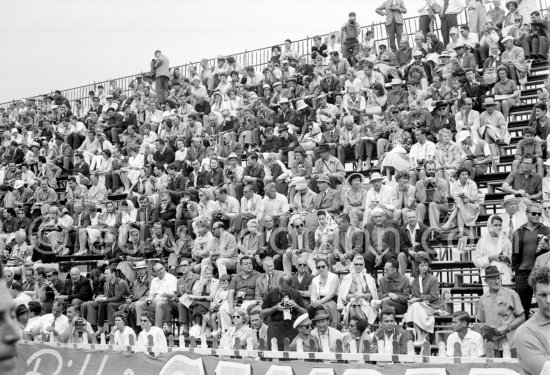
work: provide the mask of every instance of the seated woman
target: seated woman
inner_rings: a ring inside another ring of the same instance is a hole
[[[222,334],[221,343],[221,348],[228,348],[243,349],[247,347],[247,341],[253,339],[254,332],[252,330],[248,325],[248,320],[249,316],[245,309],[240,307],[236,307],[232,316],[233,324],[226,332]],[[235,348],[236,340],[238,337],[240,340],[240,348]]]
[[[418,275],[413,281],[411,287],[411,298],[408,302],[409,307],[405,316],[405,321],[413,323],[416,334],[416,340],[415,344],[422,344],[427,338],[427,333],[433,333],[435,321],[434,314],[443,307],[440,298],[439,284],[438,279],[428,272],[431,259],[427,253],[423,252],[419,252],[416,258],[416,262],[418,265]]]
[[[351,221],[351,225],[358,228],[361,228],[361,224],[364,217],[367,192],[362,186],[364,178],[362,174],[354,173],[348,178],[348,182],[350,189],[344,194],[343,203],[344,208],[343,213],[349,214]]]
[[[370,300],[378,300],[376,282],[372,276],[365,271],[365,258],[361,255],[356,253],[352,262],[353,266],[350,273],[344,276],[340,284],[337,307],[342,312],[344,325],[349,326],[351,319],[359,319],[367,321],[372,326],[377,318],[378,306],[371,305]]]
[[[391,175],[393,171],[401,171],[409,169],[409,156],[408,154],[412,145],[411,134],[396,124],[393,124],[391,133],[388,140],[389,142],[386,148],[383,160],[381,166],[383,172],[385,169],[388,179],[391,179]]]
[[[201,270],[201,278],[193,287],[191,298],[193,302],[190,308],[192,313],[193,319],[195,325],[200,325],[201,327],[200,335],[201,337],[207,334],[211,318],[210,305],[215,296],[219,286],[219,280],[213,278],[213,267],[208,265]]]
[[[450,192],[454,200],[454,208],[450,213],[448,221],[440,228],[443,230],[451,230],[454,220],[456,219],[458,226],[458,233],[460,238],[464,235],[464,226],[474,226],[480,211],[478,200],[478,189],[476,183],[470,179],[470,171],[465,168],[459,168],[457,171],[458,180],[454,181],[451,185]]]
[[[311,334],[312,328],[312,322],[309,318],[309,313],[304,313],[296,319],[292,327],[297,330],[298,334],[293,340],[290,344],[289,351],[297,351],[297,343],[299,339],[302,341],[302,346],[303,352],[320,352],[320,344],[317,337]]]
[[[299,142],[300,146],[310,155],[313,155],[313,152],[321,142],[322,136],[323,134],[319,125],[316,123],[311,122],[308,126],[308,132],[299,137]]]
[[[137,217],[137,211],[132,200],[128,199],[121,202],[119,209],[121,213],[121,225],[119,228],[119,242],[125,243],[127,240],[129,230],[132,228],[132,224],[136,223]]]
[[[141,316],[141,326],[142,330],[139,334],[137,341],[137,346],[146,346],[159,347],[164,348],[168,346],[165,335],[162,329],[153,325],[154,321],[154,313],[149,311],[144,311]],[[152,336],[153,340],[152,345],[150,345],[149,340],[149,336]]]
[[[472,254],[472,258],[474,265],[480,269],[481,277],[485,289],[488,290],[485,278],[485,268],[495,265],[502,274],[502,285],[511,285],[513,276],[511,266],[512,242],[502,233],[502,217],[498,215],[491,215],[487,222],[487,233],[481,236],[476,245],[476,249]]]
[[[319,225],[315,231],[315,248],[310,255],[313,260],[322,259],[328,261],[329,254],[332,254],[332,250],[336,247],[338,239],[336,237],[336,232],[337,224],[329,213],[323,210],[316,211]],[[317,275],[319,273],[316,269],[311,271],[313,275]]]
[[[237,267],[237,274],[241,274],[240,263],[241,258],[245,256],[250,257],[253,261],[255,268],[261,268],[262,263],[258,251],[260,247],[260,235],[259,230],[260,224],[256,219],[252,219],[247,222],[247,229],[248,233],[242,239],[241,243],[237,245],[239,251]]]
[[[200,216],[193,222],[194,232],[196,236],[191,253],[193,261],[192,268],[195,273],[201,273],[201,264],[202,260],[209,257],[210,251],[210,244],[212,240],[213,236],[210,230],[211,226],[210,218],[205,216]]]
[[[114,345],[118,345],[127,346],[136,344],[136,335],[133,329],[127,326],[127,318],[125,312],[119,311],[114,313],[115,330],[114,331]],[[130,341],[130,337],[134,337],[131,343]]]
[[[310,288],[310,294],[311,302],[308,308],[310,315],[320,306],[324,307],[331,317],[330,327],[336,328],[340,322],[340,314],[337,308],[336,298],[339,286],[339,276],[331,272],[329,272],[327,259],[322,258],[318,258],[315,263],[318,274],[312,281]]]
[[[360,353],[365,353],[365,340],[372,342],[373,334],[369,328],[369,323],[365,320],[355,318],[351,318],[348,325],[349,331],[343,338],[343,348],[345,353],[351,353],[352,351],[351,347],[353,345],[357,346],[355,352]]]
[[[521,93],[515,81],[508,78],[508,68],[505,66],[499,66],[497,69],[498,80],[495,84],[493,91],[497,105],[497,110],[503,114],[506,121],[508,120],[508,117],[512,108],[519,104]]]
[[[179,225],[176,232],[177,237],[176,241],[170,249],[170,253],[168,256],[168,264],[169,268],[175,269],[180,262],[185,259],[192,263],[192,251],[194,244],[194,242],[188,230],[187,226],[183,225]]]

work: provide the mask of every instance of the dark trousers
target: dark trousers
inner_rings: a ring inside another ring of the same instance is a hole
[[[343,57],[347,59],[350,63],[353,67],[354,66],[356,61],[355,56],[358,54],[360,45],[358,40],[355,38],[349,38],[351,39],[346,39],[343,44]]]
[[[396,52],[397,51],[397,47],[401,42],[401,40],[403,32],[403,23],[399,24],[395,22],[395,18],[390,25],[386,25],[386,32],[389,40],[389,44],[392,52]],[[396,38],[397,40],[397,45],[396,42]]]
[[[423,34],[423,35],[425,39],[427,34],[430,30],[430,22],[431,20],[429,15],[421,15],[419,18],[419,32],[420,30]]]
[[[520,300],[524,309],[526,321],[529,317],[529,313],[532,299],[533,295],[533,291],[528,283],[528,278],[532,270],[516,270],[515,281],[516,284],[515,289],[520,297]]]
[[[74,150],[78,149],[82,144],[86,137],[85,136],[78,133],[74,133],[67,136],[67,142],[73,149]]]
[[[156,78],[155,82],[157,98],[158,103],[163,104],[168,96],[169,92],[167,86],[169,79],[167,76],[160,76]]]
[[[119,173],[117,172],[110,172],[105,175],[105,188],[115,190],[120,188],[122,184]]]
[[[442,19],[441,20],[441,32],[443,37],[444,45],[446,46],[449,42],[449,32],[452,27],[457,27],[458,25],[457,15],[455,14],[445,14],[444,18]]]

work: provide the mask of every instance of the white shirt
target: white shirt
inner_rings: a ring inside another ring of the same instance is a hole
[[[287,197],[279,193],[276,193],[276,197],[273,199],[269,198],[266,194],[262,201],[263,211],[263,216],[269,215],[272,216],[279,216],[284,213],[288,213],[289,209],[289,206]]]
[[[477,139],[473,139],[471,145],[466,147],[469,147],[470,151],[475,155],[475,150],[477,146]],[[489,156],[492,154],[491,153],[488,145],[486,141],[483,149],[484,156]],[[463,159],[467,157],[468,156],[465,152],[464,149],[464,145],[461,149],[462,157]]]
[[[56,318],[55,319],[52,313],[41,316],[43,317],[40,320],[40,324],[39,328],[41,333],[49,333],[45,330],[52,325],[56,331],[60,334],[64,332],[68,329],[70,325],[67,316],[63,315],[63,314]],[[58,342],[57,337],[54,341]],[[54,323],[55,320],[55,325]]]
[[[415,227],[414,227],[412,231],[411,230],[409,225],[406,226],[406,230],[409,232],[411,240],[413,247],[417,245],[418,244],[415,240],[416,236],[416,232],[421,229],[420,228],[418,222],[417,222]]]
[[[147,333],[144,329],[141,331],[138,337],[137,346],[149,346],[148,337],[149,335],[153,336],[153,347],[167,347],[167,343],[165,335],[162,329],[153,325]]]
[[[418,165],[418,161],[423,159],[427,161],[428,160],[434,160],[436,151],[436,146],[433,142],[426,140],[423,145],[418,142],[411,147],[409,155],[411,167],[416,168]]]
[[[123,333],[122,331],[122,333],[117,329],[114,334],[114,344],[117,345],[130,345],[129,340],[129,336],[134,336],[134,346],[136,343],[136,339],[137,341],[136,335],[134,331],[131,327],[126,326]]]
[[[480,334],[470,329],[469,328],[463,340],[460,339],[457,332],[453,332],[447,339],[447,356],[454,357],[454,346],[456,342],[461,343],[462,353],[462,357],[481,357],[485,355],[484,340]]]
[[[393,210],[394,208],[392,200],[392,188],[386,185],[382,185],[379,192],[376,192],[374,188],[369,189],[366,195],[366,207],[369,207],[372,202],[376,202],[385,204],[388,209]]]
[[[165,271],[165,276],[161,279],[158,278],[158,276],[152,279],[150,289],[149,296],[157,300],[161,299],[161,295],[165,293],[176,293],[177,289],[177,278],[173,275]]]

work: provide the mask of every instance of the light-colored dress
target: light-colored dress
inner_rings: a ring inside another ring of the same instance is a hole
[[[377,317],[378,307],[373,306],[370,302],[363,298],[350,298],[345,305],[344,301],[350,294],[361,293],[359,294],[370,293],[371,295],[371,300],[378,300],[378,295],[375,281],[373,277],[365,272],[359,273],[353,272],[343,278],[339,288],[337,305],[339,310],[342,310],[344,323],[349,322],[351,306],[359,306],[365,315],[369,324],[374,324]]]
[[[135,169],[129,169],[128,172],[128,178],[133,186],[137,182],[141,173],[141,168],[143,168],[144,164],[144,158],[143,154],[138,154],[135,156],[130,156],[128,159],[128,167],[131,168],[137,168]]]
[[[123,332],[121,332],[117,329],[114,334],[114,345],[122,345],[126,346],[130,345],[129,339],[130,335],[134,337],[133,345],[137,344],[136,343],[136,335],[133,329],[125,326]]]
[[[412,143],[411,134],[401,129],[389,135],[390,149],[386,154],[382,163],[382,167],[391,167],[398,171],[403,171],[408,169],[410,165],[408,152],[409,153]]]
[[[459,180],[455,181],[451,184],[450,191],[452,197],[453,197],[455,204],[458,209],[458,214],[466,226],[474,226],[480,211],[478,200],[478,188],[474,181],[468,179],[465,185],[462,185]],[[469,199],[469,203],[464,203],[460,196],[462,194]]]
[[[351,225],[358,228],[362,228],[361,224],[363,219],[367,191],[361,188],[357,191],[352,190],[354,189],[349,189],[343,200],[344,206],[344,212],[350,216],[350,221]]]

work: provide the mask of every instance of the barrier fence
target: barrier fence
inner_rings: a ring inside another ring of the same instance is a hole
[[[116,87],[122,89],[124,93],[128,94],[132,91],[129,86],[138,74],[97,82],[69,89],[62,90],[62,94],[72,103],[79,98],[85,107],[91,106],[91,102],[88,95],[89,91],[96,91],[98,85],[102,85],[107,91],[112,81],[116,82]],[[272,55],[272,49],[275,45],[271,46],[239,53],[225,55],[228,56],[233,56],[242,67],[252,66],[258,71],[262,71],[266,66]],[[374,30],[374,36],[376,47],[382,43],[387,44],[387,36],[384,22],[380,22],[362,27],[362,34],[360,40],[362,43],[366,30]],[[408,38],[412,46],[413,36],[418,29],[418,17],[411,17],[403,19],[403,39]],[[306,38],[293,41],[292,48],[297,51],[299,55],[310,55],[311,48],[314,44],[313,36],[307,36]],[[188,76],[190,67],[195,67],[200,71],[200,62],[190,62],[190,63],[173,67],[170,69],[179,69],[183,76]],[[467,17],[466,10],[459,15],[458,20],[459,25],[467,22]],[[434,26],[434,30],[441,38],[440,25],[440,21],[437,16]],[[339,31],[321,35],[324,40],[328,40],[331,35]],[[216,58],[212,58],[208,60],[210,66],[215,66]],[[14,101],[1,103],[0,107],[4,107]],[[47,94],[30,97],[35,99]],[[284,52],[284,44],[278,46]],[[537,0],[542,4],[548,0]]]
[[[88,95],[89,91],[96,91],[97,86],[101,85],[108,89],[111,82],[115,82],[117,88],[121,88],[125,94],[131,93],[130,85],[138,74],[97,82],[69,89],[62,90],[62,94],[72,103],[79,98],[85,107],[91,106],[91,102]],[[239,53],[225,55],[235,57],[236,61],[244,67],[248,66],[252,66],[261,71],[265,68],[272,55],[272,46]],[[372,29],[374,32],[374,36],[376,47],[382,43],[387,44],[387,36],[384,22],[380,22],[362,27],[362,33],[360,41],[362,42],[366,31]],[[403,18],[403,37],[409,39],[412,45],[414,33],[418,30],[419,17]],[[307,36],[306,38],[293,41],[292,48],[298,51],[298,55],[310,55],[311,48],[314,44],[313,37]],[[190,62],[190,63],[173,67],[171,69],[179,69],[183,76],[187,76],[191,67],[194,67],[200,70],[200,62]],[[546,15],[547,7],[547,0],[534,0],[538,2],[539,8],[543,15]],[[442,40],[440,19],[436,16],[434,24],[434,30]],[[467,24],[467,12],[463,11],[458,17],[458,25]],[[319,35],[326,40],[335,32]],[[208,59],[210,66],[215,66],[216,58]],[[0,107],[5,107],[14,101],[0,103]],[[46,94],[41,94],[30,98],[38,98]],[[276,45],[283,50],[285,45]]]

